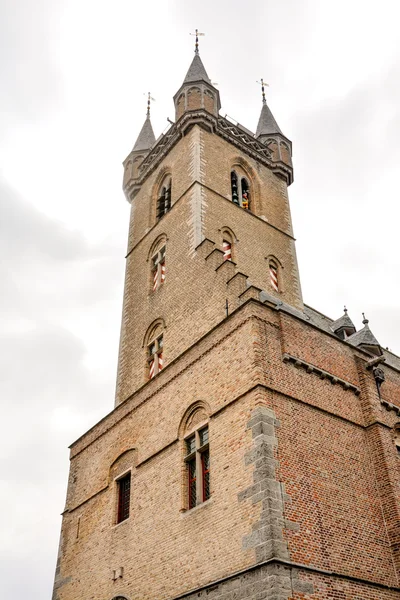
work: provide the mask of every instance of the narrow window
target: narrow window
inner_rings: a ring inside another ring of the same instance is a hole
[[[231,186],[232,200],[235,204],[240,205],[239,199],[238,188],[238,179],[236,174],[234,170],[231,173]]]
[[[160,285],[164,284],[166,271],[165,259],[166,247],[164,246],[152,257],[152,273],[153,293]]]
[[[153,379],[163,368],[163,337],[162,335],[149,344],[148,349],[149,376],[149,379]]]
[[[249,210],[250,208],[250,192],[248,183],[246,179],[242,177],[241,182],[241,196],[242,200],[241,204],[243,209]]]
[[[164,215],[166,213],[170,210],[171,206],[171,188],[172,184],[171,179],[167,185],[163,185],[161,189],[160,194],[158,198],[157,203],[156,217],[157,221],[161,219]]]
[[[118,480],[117,484],[118,486],[118,496],[117,519],[117,524],[125,520],[129,517],[130,507],[130,499],[131,477],[130,473]]]
[[[222,247],[223,245],[223,253],[224,253],[223,257],[224,261],[228,260],[232,260],[232,246],[231,242],[225,239],[223,241]]]
[[[279,292],[278,275],[278,268],[276,264],[270,261],[269,266],[270,281],[273,288],[276,292]]]
[[[185,459],[187,472],[187,505],[189,509],[193,508],[198,504],[202,503],[210,498],[210,457],[209,448],[208,427],[205,427],[186,439],[186,455]]]

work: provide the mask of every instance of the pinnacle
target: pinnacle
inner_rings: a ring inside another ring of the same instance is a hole
[[[149,150],[155,141],[155,137],[149,116],[147,116],[132,151]]]

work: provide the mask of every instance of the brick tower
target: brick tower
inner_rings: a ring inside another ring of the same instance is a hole
[[[131,209],[115,409],[71,446],[71,466],[54,587],[53,600],[174,600],[178,598],[224,600],[371,599],[400,599],[399,575],[400,571],[400,359],[379,346],[366,320],[358,333],[347,313],[335,321],[303,304],[287,190],[293,179],[291,144],[279,128],[264,98],[256,134],[219,115],[220,98],[203,65],[196,46],[194,59],[174,100],[177,121],[156,141],[148,112],[138,139],[124,163],[124,190]]]

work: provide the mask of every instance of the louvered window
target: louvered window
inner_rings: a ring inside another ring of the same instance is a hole
[[[118,499],[117,520],[117,524],[125,520],[129,517],[130,509],[130,499],[131,477],[130,473],[118,480],[117,484],[118,486]]]
[[[171,180],[167,184],[162,186],[159,196],[157,200],[157,206],[156,217],[157,221],[161,219],[171,208],[171,193],[172,185]]]

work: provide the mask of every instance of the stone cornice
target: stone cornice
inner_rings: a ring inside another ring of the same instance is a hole
[[[125,187],[125,193],[129,196],[133,190],[140,187],[148,176],[155,170],[160,163],[189,128],[196,124],[218,135],[240,149],[244,153],[265,165],[275,173],[285,179],[289,186],[293,180],[293,169],[281,161],[275,162],[271,159],[272,153],[267,147],[241,128],[221,116],[216,118],[205,110],[198,110],[185,112],[181,119],[170,128],[165,135],[162,135],[144,159],[140,168],[140,177],[128,183]]]

